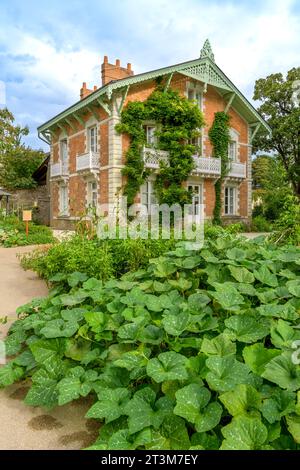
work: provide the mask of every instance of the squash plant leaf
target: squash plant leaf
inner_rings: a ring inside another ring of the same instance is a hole
[[[268,433],[266,426],[262,423],[260,419],[243,416],[238,416],[233,418],[232,422],[226,426],[222,428],[222,433],[225,438],[220,448],[222,450],[260,450],[267,441]]]

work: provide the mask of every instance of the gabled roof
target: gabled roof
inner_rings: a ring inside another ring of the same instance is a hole
[[[251,125],[256,127],[255,133],[261,127],[271,133],[271,129],[254,107],[214,62],[214,58],[209,41],[206,40],[200,54],[200,58],[174,65],[135,75],[122,79],[113,81],[93,92],[83,99],[77,102],[42,125],[38,127],[38,133],[50,142],[49,136],[57,125],[64,122],[68,123],[68,118],[75,117],[79,120],[80,113],[84,111],[88,106],[101,106],[110,114],[109,102],[114,92],[119,91],[123,91],[126,97],[128,89],[131,85],[152,80],[158,77],[166,76],[171,78],[174,73],[178,73],[197,80],[204,83],[204,87],[211,85],[217,88],[220,93],[247,121]]]

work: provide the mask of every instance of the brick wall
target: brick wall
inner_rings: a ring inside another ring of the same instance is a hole
[[[97,178],[99,191],[98,197],[99,203],[104,204],[113,199],[117,188],[125,185],[125,178],[121,176],[121,170],[126,160],[125,154],[129,146],[129,139],[127,135],[119,136],[114,131],[115,124],[120,120],[116,111],[121,98],[119,94],[113,105],[113,113],[110,118],[102,108],[93,108],[98,116],[98,136],[101,151],[100,158],[100,171]],[[51,181],[52,214],[51,221],[52,226],[73,226],[74,222],[85,209],[86,203],[87,179],[76,174],[76,156],[87,152],[86,137],[86,131],[82,125],[72,118],[71,119],[74,128],[67,126],[69,150],[69,170],[70,174],[68,182],[70,209],[70,215],[68,219],[56,219],[59,215],[59,182]],[[207,86],[207,92],[203,94],[203,108],[206,125],[204,132],[204,155],[211,156],[212,151],[207,132],[213,123],[215,112],[225,110],[226,103],[217,91],[213,87]],[[230,125],[239,133],[239,160],[247,163],[248,155],[248,125],[232,107],[228,112],[231,118]],[[156,81],[149,81],[145,83],[136,84],[130,87],[124,106],[130,101],[141,101],[146,100],[156,87]],[[235,182],[239,187],[240,200],[239,205],[239,216],[246,219],[249,214],[249,181],[245,180],[240,184]],[[206,208],[206,215],[208,219],[212,217],[215,200],[214,185],[214,179],[204,179],[204,192]],[[172,78],[170,87],[177,90],[182,94],[186,94],[187,82],[194,81],[177,73]],[[59,140],[63,134],[58,130],[53,140],[51,156],[52,162],[59,162]],[[118,74],[117,78],[122,78],[122,74],[128,74],[128,68],[122,68],[118,62],[109,71]],[[92,113],[88,112],[82,117],[86,124],[92,117]],[[105,80],[108,79],[108,65],[113,66],[107,62],[105,66]]]

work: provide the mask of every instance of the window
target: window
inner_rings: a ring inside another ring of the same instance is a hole
[[[202,136],[200,135],[198,136],[188,140],[188,142],[190,145],[194,145],[196,147],[195,150],[195,154],[198,155],[202,155]]]
[[[194,101],[198,106],[200,110],[202,106],[202,96],[200,91],[194,88],[189,88],[187,94],[188,100],[190,101]]]
[[[155,145],[157,141],[157,139],[155,133],[156,129],[155,126],[147,126],[149,125],[145,126],[146,140],[147,144],[150,146]]]
[[[95,181],[90,181],[88,182],[87,195],[87,205],[92,207],[96,208],[98,204],[98,195],[97,182]]]
[[[228,154],[229,160],[234,161],[236,161],[237,151],[237,142],[235,141],[230,141],[229,143],[228,150]]]
[[[156,204],[157,202],[156,197],[154,191],[154,186],[153,188],[154,182],[152,181],[146,181],[141,187],[141,203],[146,206],[148,211],[149,211],[152,204]]]
[[[60,141],[60,158],[63,163],[66,163],[68,159],[68,150],[67,139],[65,139]]]
[[[199,207],[203,202],[203,185],[201,184],[191,184],[193,185],[188,185],[188,191],[192,193],[192,211],[191,215],[201,215]]]
[[[61,216],[68,215],[68,190],[67,186],[63,185],[64,186],[60,186],[59,191],[59,211]]]
[[[97,127],[95,126],[88,128],[88,134],[89,150],[93,152],[97,152]]]
[[[236,210],[236,188],[234,187],[228,186],[226,187],[225,188],[225,208],[224,206],[225,215],[234,215]]]

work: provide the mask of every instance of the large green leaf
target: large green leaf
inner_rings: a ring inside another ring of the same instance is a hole
[[[281,354],[281,351],[276,349],[269,349],[264,347],[262,343],[257,343],[253,345],[248,346],[243,349],[243,357],[246,363],[251,370],[253,372],[258,375],[261,375],[265,369],[265,366],[275,357]]]
[[[182,313],[175,315],[170,315],[172,314],[165,315],[162,321],[162,324],[164,328],[167,333],[173,336],[178,336],[183,332],[185,331],[189,323],[190,319],[190,315],[186,312],[182,312]]]
[[[74,335],[77,331],[79,327],[78,323],[74,321],[71,321],[67,322],[61,319],[59,319],[55,320],[49,321],[45,327],[41,329],[41,333],[44,337],[49,338],[70,337]]]
[[[64,339],[58,338],[60,339],[52,339],[46,340],[42,339],[34,342],[29,346],[36,361],[36,362],[42,365],[47,365],[51,360],[53,358],[62,356],[65,350],[66,344]]]
[[[221,429],[224,438],[220,450],[259,450],[263,447],[267,440],[268,435],[268,431],[265,425],[259,420],[261,419],[244,416],[238,416],[233,418],[232,422]]]
[[[222,413],[222,408],[220,404],[216,402],[209,403],[211,395],[210,391],[206,388],[197,384],[190,384],[177,391],[175,395],[176,397],[176,405],[174,409],[174,413],[184,418],[195,425],[196,430],[199,432],[205,432],[210,430],[217,426],[220,421]]]
[[[200,410],[206,407],[210,400],[211,396],[210,391],[206,388],[197,384],[190,384],[178,390],[175,395],[176,397],[176,406],[174,410],[174,413],[186,419],[191,423],[195,423],[199,417]]]
[[[147,365],[147,374],[157,382],[161,382],[169,380],[185,380],[188,376],[186,368],[187,366],[188,360],[185,356],[171,351],[159,354],[157,358],[150,359]]]
[[[5,365],[0,368],[0,388],[8,386],[21,379],[24,373],[24,369],[22,367],[16,366],[14,364],[12,360],[11,362]]]
[[[83,367],[78,366],[78,367],[73,368],[68,371],[66,377],[61,380],[58,384],[59,400],[58,398],[59,405],[63,405],[73,400],[77,399],[81,396],[85,397],[91,392],[93,387],[93,382],[97,381],[98,375],[96,371],[92,370],[85,371]]]
[[[232,416],[237,416],[237,415],[250,413],[253,411],[257,412],[260,408],[261,402],[261,397],[259,393],[253,386],[246,384],[239,384],[232,390],[224,393],[219,396],[220,401],[222,402]]]
[[[184,420],[177,416],[173,415],[168,415],[165,419],[160,429],[156,431],[152,431],[152,438],[151,443],[146,445],[146,449],[151,450],[186,450],[190,448],[190,442],[189,437]]]
[[[125,388],[118,388],[114,389],[102,388],[98,393],[99,400],[90,408],[86,415],[87,418],[101,419],[105,418],[105,422],[108,423],[118,418],[124,414],[124,408],[130,397],[130,392]]]
[[[279,348],[290,348],[293,342],[300,339],[300,331],[295,329],[289,323],[281,319],[276,322],[273,322],[271,329],[271,340],[274,345]]]
[[[269,334],[271,325],[269,320],[264,318],[258,318],[248,315],[235,315],[225,320],[225,324],[234,335],[235,339],[241,342],[248,343],[252,343],[257,341],[265,337]]]
[[[204,338],[201,347],[201,352],[209,356],[214,355],[224,357],[222,356],[232,355],[236,353],[236,345],[230,339],[227,334],[222,333],[212,339]]]
[[[294,414],[295,415],[288,416],[286,417],[287,425],[289,431],[293,437],[296,443],[300,444],[300,416],[298,416]]]
[[[300,389],[300,367],[292,363],[291,354],[290,352],[284,352],[284,353],[274,358],[266,365],[265,370],[262,374],[264,378],[280,386],[281,388],[293,391]]]
[[[128,415],[128,427],[131,434],[133,434],[143,429],[148,427],[153,426],[154,429],[158,429],[162,423],[165,415],[172,411],[172,401],[171,404],[171,408],[166,410],[155,409],[154,406],[156,395],[154,391],[151,388],[147,387],[136,392],[134,396],[127,404],[124,409],[125,414]]]
[[[257,308],[258,313],[263,316],[283,318],[285,320],[296,320],[298,319],[298,315],[295,308],[290,304],[286,303],[288,304],[283,305],[273,304],[262,305]]]
[[[228,391],[234,389],[236,385],[243,383],[250,383],[251,381],[250,370],[245,364],[238,361],[232,356],[219,357],[217,356],[213,356],[206,359],[206,364],[209,370],[209,371],[206,375],[206,379],[211,389],[216,391],[220,393]]]
[[[295,280],[289,281],[287,283],[287,287],[290,293],[295,296],[298,297],[300,297],[300,283],[299,279]]]
[[[295,393],[293,392],[272,387],[272,393],[269,398],[264,399],[262,404],[261,411],[264,417],[268,422],[272,424],[277,421],[280,421],[282,417],[294,412],[296,410],[295,401]]]
[[[25,399],[25,403],[32,406],[38,406],[50,409],[58,404],[58,390],[57,385],[59,381],[65,373],[65,368],[63,362],[54,357],[53,357],[47,361],[47,370],[42,368],[37,371],[32,377],[33,384],[28,393]]]
[[[253,283],[255,279],[253,274],[250,271],[243,267],[228,266],[229,269],[231,274],[238,282],[245,283]]]
[[[267,266],[263,265],[259,268],[259,269],[254,271],[254,275],[256,279],[257,279],[263,284],[267,285],[271,287],[277,287],[278,285],[278,281],[276,275],[271,273]]]
[[[210,292],[212,296],[216,299],[223,309],[233,311],[240,309],[240,305],[244,303],[244,298],[240,294],[237,289],[230,284],[226,283],[221,284],[217,283],[213,283],[216,290],[215,292],[213,291]]]

